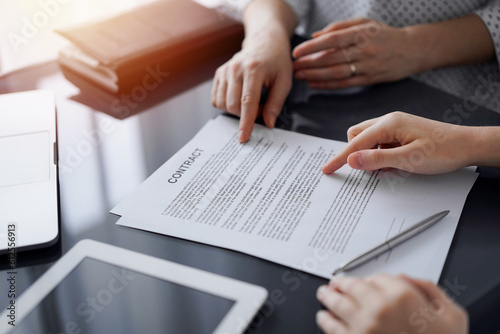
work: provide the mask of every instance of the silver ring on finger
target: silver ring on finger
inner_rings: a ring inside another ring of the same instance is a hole
[[[351,75],[351,77],[355,77],[357,74],[357,69],[354,63],[349,63]]]

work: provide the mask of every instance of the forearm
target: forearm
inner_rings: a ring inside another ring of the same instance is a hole
[[[493,41],[485,24],[479,16],[473,14],[464,17],[430,24],[426,24],[411,26],[404,28],[408,35],[408,39],[412,45],[418,66],[419,73],[421,72],[443,67],[466,65],[488,61],[494,59],[495,54]]]
[[[270,39],[286,40],[288,43],[298,22],[293,11],[286,3],[281,0],[253,0],[247,7],[243,14],[243,21],[245,28],[245,38],[243,45],[254,39],[261,40],[270,37]]]
[[[470,135],[469,137],[470,165],[500,167],[500,127],[470,127],[469,130]]]

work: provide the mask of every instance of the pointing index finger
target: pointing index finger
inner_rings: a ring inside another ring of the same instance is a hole
[[[326,174],[330,174],[339,169],[347,163],[347,159],[349,155],[355,152],[366,149],[370,149],[380,143],[391,142],[388,138],[385,138],[387,134],[382,131],[376,122],[376,119],[366,121],[354,127],[366,126],[366,128],[361,130],[359,134],[350,140],[350,142],[338,153],[334,156],[322,167],[322,171]]]
[[[240,126],[239,141],[243,143],[247,142],[250,138],[254,123],[257,117],[259,105],[261,91],[263,83],[262,77],[258,74],[252,73],[246,75],[243,81],[243,85],[241,99],[241,111]]]

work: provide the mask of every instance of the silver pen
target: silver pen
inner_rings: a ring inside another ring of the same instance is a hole
[[[441,219],[447,215],[451,211],[447,210],[433,215],[415,224],[399,233],[395,236],[389,239],[356,257],[340,265],[333,273],[333,276],[341,272],[352,270],[372,259],[392,249],[401,243],[409,239],[437,223]]]

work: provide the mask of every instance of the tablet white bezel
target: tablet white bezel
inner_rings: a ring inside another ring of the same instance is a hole
[[[121,267],[163,280],[234,301],[234,304],[219,324],[214,332],[218,334],[233,333],[242,333],[256,314],[266,299],[268,294],[266,289],[248,283],[154,257],[92,240],[83,240],[78,243],[22,294],[16,302],[16,323],[21,323],[28,314],[61,282],[87,257]],[[6,332],[14,328],[3,320],[0,324],[0,332]],[[6,319],[9,312],[5,311],[0,315],[1,319]]]

